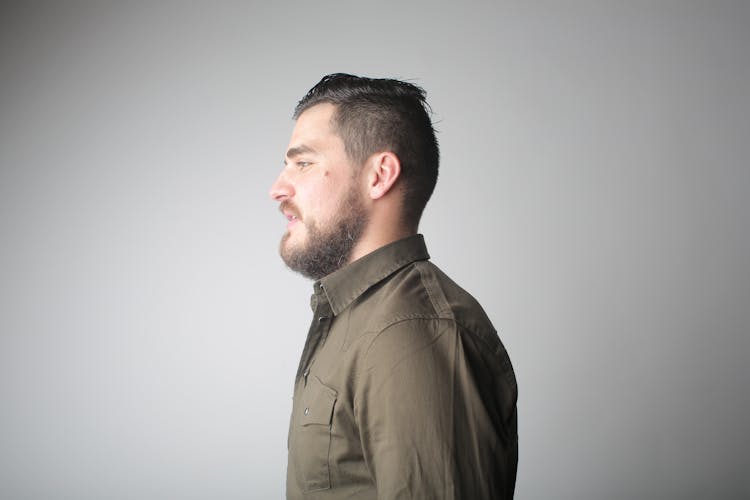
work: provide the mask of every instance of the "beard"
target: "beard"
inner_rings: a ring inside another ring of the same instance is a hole
[[[287,232],[282,239],[280,246],[280,254],[285,264],[292,270],[314,280],[318,280],[339,269],[349,261],[354,247],[359,240],[368,221],[366,210],[359,194],[353,189],[335,211],[336,217],[324,227],[319,226],[313,219],[305,223],[307,230],[307,241],[297,246],[285,246],[291,235]]]

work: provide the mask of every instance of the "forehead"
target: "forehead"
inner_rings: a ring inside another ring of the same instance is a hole
[[[291,138],[290,145],[296,141],[308,141],[318,139],[325,139],[334,134],[331,125],[331,120],[335,111],[335,105],[328,103],[322,103],[311,107],[303,112],[297,119]]]

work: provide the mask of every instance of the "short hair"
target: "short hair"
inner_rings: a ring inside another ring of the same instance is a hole
[[[393,79],[360,77],[348,74],[337,73],[325,76],[306,94],[296,107],[293,116],[295,120],[307,109],[321,103],[332,103],[335,107],[331,127],[342,138],[348,157],[357,165],[361,166],[373,154],[383,151],[391,151],[399,158],[401,166],[399,180],[403,194],[402,222],[408,226],[416,228],[426,205],[434,190],[437,181],[439,162],[439,147],[430,117],[431,109],[426,101],[426,92],[415,84]]]

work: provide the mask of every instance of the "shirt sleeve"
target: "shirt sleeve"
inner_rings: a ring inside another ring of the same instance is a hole
[[[365,459],[376,484],[378,499],[512,499],[517,461],[516,399],[515,379],[507,355],[499,340],[494,346],[468,332],[449,319],[409,319],[390,326],[375,337],[364,358],[363,367],[357,379],[355,407]]]

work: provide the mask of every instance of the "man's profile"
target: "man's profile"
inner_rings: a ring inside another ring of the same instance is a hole
[[[282,170],[270,193],[289,222],[279,249],[286,266],[316,281],[311,302],[313,318],[296,376],[288,445],[287,498],[342,498],[509,499],[513,496],[517,464],[516,380],[507,353],[480,304],[431,263],[418,223],[437,181],[439,151],[423,89],[399,80],[364,78],[342,74],[325,76],[298,104],[293,115],[296,120]]]

